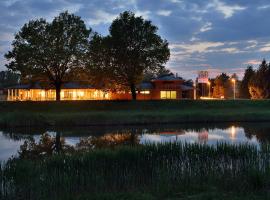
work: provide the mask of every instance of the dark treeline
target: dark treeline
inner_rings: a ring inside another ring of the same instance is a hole
[[[253,70],[251,66],[246,69],[243,80],[241,85],[242,87],[242,93],[252,99],[269,99],[270,97],[270,64],[265,61],[267,60],[263,60],[261,64],[257,70]]]
[[[235,73],[230,76],[226,73],[222,73],[218,75],[214,78],[209,81],[211,88],[210,87],[211,96],[215,98],[223,98],[228,99],[233,98],[234,92],[236,93],[236,98],[247,99],[270,99],[270,63],[268,63],[264,59],[256,71],[252,66],[248,66],[246,69],[242,80],[239,80],[238,76]],[[234,85],[233,81],[235,81],[235,92],[234,89]],[[208,95],[208,88],[207,93]]]

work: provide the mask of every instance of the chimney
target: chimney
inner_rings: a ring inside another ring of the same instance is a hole
[[[176,78],[178,78],[178,73],[176,73]]]

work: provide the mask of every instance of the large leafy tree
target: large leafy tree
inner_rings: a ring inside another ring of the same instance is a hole
[[[245,71],[244,76],[240,84],[240,88],[239,89],[240,93],[240,97],[243,98],[248,98],[248,100],[251,96],[250,95],[248,86],[250,81],[253,76],[254,76],[255,72],[252,66],[248,66],[246,70]]]
[[[113,21],[109,29],[109,35],[101,40],[98,37],[95,45],[101,47],[94,50],[97,50],[92,52],[94,57],[98,59],[91,60],[99,71],[101,62],[103,67],[104,65],[105,72],[114,83],[123,87],[130,88],[132,94],[132,98],[136,100],[136,85],[142,81],[144,77],[144,73],[148,71],[154,71],[162,67],[162,65],[168,61],[170,54],[167,41],[162,39],[157,33],[158,28],[149,21],[145,20],[141,17],[137,17],[131,12],[122,12],[120,16]],[[110,69],[108,74],[107,69]],[[106,59],[99,59],[104,57]]]
[[[91,30],[87,28],[84,22],[80,17],[65,12],[54,18],[52,22],[50,23],[43,19],[35,20],[31,21],[23,26],[19,32],[15,35],[15,39],[12,44],[13,49],[4,56],[10,61],[7,67],[13,71],[20,72],[23,78],[32,79],[44,79],[54,85],[56,92],[56,100],[60,100],[61,87],[63,83],[72,72],[76,71],[75,68],[82,67],[85,55],[88,49],[88,47]]]
[[[231,98],[233,95],[233,86],[231,80],[233,78],[237,80],[238,79],[236,75],[237,74],[233,74],[231,78],[225,73],[223,73],[219,75],[214,79],[213,97],[218,98],[224,97],[225,98]]]
[[[87,57],[86,69],[87,73],[89,76],[89,81],[94,85],[100,88],[106,89],[108,88],[112,89],[116,89],[117,87],[116,81],[114,79],[115,75],[113,67],[112,56],[112,51],[110,39],[109,37],[103,37],[97,34],[95,34],[90,42],[89,49],[86,57]]]
[[[151,81],[153,79],[164,76],[170,75],[174,74],[171,71],[164,66],[161,66],[161,67],[155,70],[150,70],[145,72],[144,74],[143,81]]]

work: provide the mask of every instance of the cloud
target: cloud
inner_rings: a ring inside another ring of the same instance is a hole
[[[170,0],[170,2],[175,3],[183,3],[183,1],[181,0]]]
[[[270,8],[270,5],[268,4],[266,5],[264,5],[257,7],[258,10],[262,10]]]
[[[108,0],[104,1],[96,0],[44,0],[40,1],[34,0],[0,0],[0,70],[4,69],[3,64],[6,62],[3,56],[11,47],[13,36],[25,23],[32,19],[36,19],[41,17],[51,20],[61,12],[65,10],[80,16],[94,30],[103,35],[108,34],[108,29],[112,20],[116,18],[122,12],[127,10],[135,13],[135,14],[149,20],[159,28],[158,34],[170,43],[171,53],[171,57],[166,66],[185,78],[195,77],[198,70],[209,69],[227,72],[246,67],[248,61],[265,59],[270,60],[270,26],[265,25],[269,23],[270,13],[268,10],[270,7],[269,0],[258,0],[254,1],[240,0],[153,0]]]
[[[212,29],[212,23],[211,22],[207,22],[207,23],[203,25],[200,29],[200,32],[204,32],[208,31]]]
[[[253,59],[249,60],[243,63],[245,65],[257,65],[261,64],[262,61],[260,60]]]
[[[247,8],[242,6],[236,5],[230,5],[226,4],[223,2],[219,0],[213,0],[213,2],[208,5],[209,8],[213,8],[217,11],[223,14],[225,19],[232,17],[237,11],[241,11],[246,9]]]
[[[196,53],[196,52],[200,53],[204,53],[208,52],[211,48],[223,46],[225,44],[221,42],[195,42],[197,43],[187,44],[174,44],[170,45],[170,48],[175,49],[182,49],[184,52],[189,53]]]
[[[264,46],[260,48],[259,51],[262,52],[269,52],[270,50],[270,43],[267,43],[263,45]]]
[[[233,53],[240,53],[241,52],[238,48],[232,47],[230,48],[223,48],[219,50],[215,51],[218,52],[224,52],[232,54]]]
[[[158,13],[157,14],[161,16],[166,16],[166,17],[171,15],[172,11],[170,10],[160,10],[156,12]]]
[[[249,40],[251,41],[247,41],[248,44],[249,45],[244,48],[246,49],[252,49],[257,47],[258,45],[258,41],[254,40]]]
[[[111,14],[102,10],[97,10],[94,14],[94,16],[88,19],[88,23],[91,25],[110,24],[108,23],[110,23],[119,15],[117,14]]]
[[[150,17],[151,11],[145,10],[141,10],[143,11],[137,10],[139,11],[135,11],[135,15],[137,16],[141,16],[145,19],[149,19]]]

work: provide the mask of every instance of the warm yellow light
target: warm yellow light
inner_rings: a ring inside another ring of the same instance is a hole
[[[231,129],[231,138],[234,139],[235,139],[236,133],[235,126],[232,126]]]
[[[41,96],[41,97],[45,97],[45,91],[43,90],[40,92]]]
[[[78,96],[83,97],[84,95],[84,91],[79,91],[78,94]]]
[[[140,91],[141,94],[150,94],[150,91],[148,90],[143,90],[145,91]]]
[[[209,85],[212,83],[209,81],[206,83]]]
[[[233,77],[231,81],[234,83],[236,81]]]
[[[93,95],[95,99],[98,95],[98,92],[99,91],[95,90]]]

